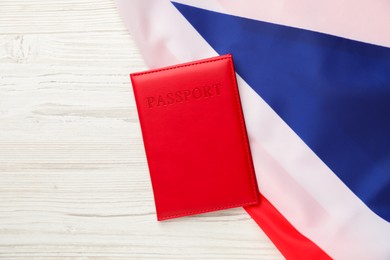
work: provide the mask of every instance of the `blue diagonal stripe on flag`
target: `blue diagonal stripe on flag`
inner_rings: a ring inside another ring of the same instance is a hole
[[[383,47],[310,31],[222,14],[185,5],[174,3],[177,8],[214,49],[220,54],[233,53],[237,71],[249,84],[333,171],[370,209],[386,220],[390,221],[390,141],[390,78],[390,49]]]

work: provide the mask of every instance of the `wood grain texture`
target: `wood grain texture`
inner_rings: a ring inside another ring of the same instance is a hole
[[[154,213],[153,198],[135,105],[129,81],[128,73],[145,69],[142,58],[122,22],[112,0],[73,0],[61,1],[25,0],[11,1],[1,0],[0,5],[0,259],[223,259],[281,259],[282,257],[259,228],[242,209],[234,209],[157,223]]]

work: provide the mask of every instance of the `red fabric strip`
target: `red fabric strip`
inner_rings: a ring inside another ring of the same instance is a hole
[[[258,205],[243,207],[267,235],[283,255],[287,259],[300,259],[298,260],[314,259],[318,260],[325,259],[333,259],[314,243],[295,229],[281,213],[262,195],[260,193],[260,202]]]

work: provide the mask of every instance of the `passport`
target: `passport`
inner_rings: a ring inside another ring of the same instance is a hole
[[[239,94],[237,86],[232,56],[228,54],[216,57],[138,73],[130,74],[135,98],[152,185],[157,216],[158,221],[179,217],[236,207],[258,204],[258,191]]]

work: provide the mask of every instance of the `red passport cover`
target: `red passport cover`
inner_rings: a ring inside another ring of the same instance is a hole
[[[189,215],[235,207],[258,204],[257,186],[248,141],[235,75],[231,54],[130,75],[134,92],[154,194],[155,203],[158,220],[162,220]]]

